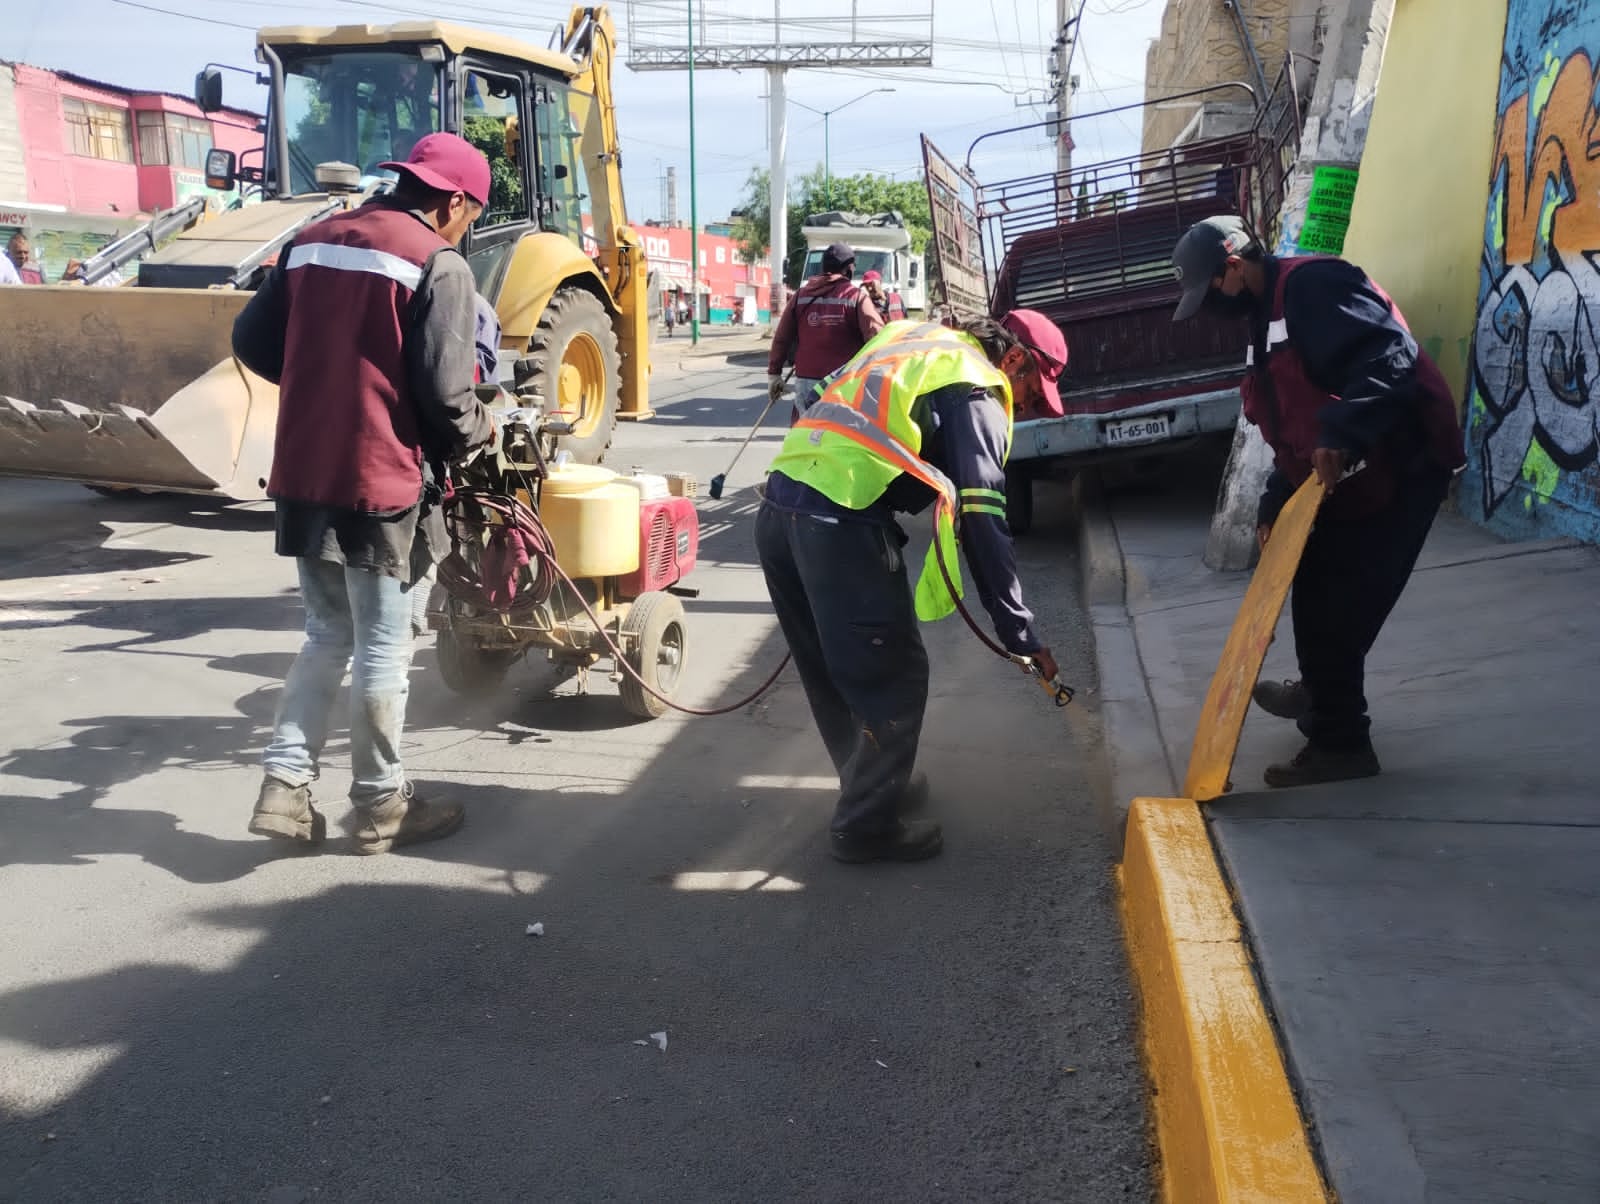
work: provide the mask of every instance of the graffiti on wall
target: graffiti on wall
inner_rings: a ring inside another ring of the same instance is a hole
[[[1511,0],[1508,17],[1486,222],[1468,413],[1470,459],[1462,505],[1510,533],[1600,537],[1600,221],[1600,56],[1600,12],[1578,0]]]

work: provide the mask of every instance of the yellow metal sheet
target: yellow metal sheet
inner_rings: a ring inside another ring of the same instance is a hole
[[[1225,792],[1247,708],[1286,597],[1323,497],[1323,490],[1314,474],[1300,487],[1280,514],[1236,617],[1208,691],[1198,725],[1185,780],[1184,795],[1198,801],[1211,801]]]

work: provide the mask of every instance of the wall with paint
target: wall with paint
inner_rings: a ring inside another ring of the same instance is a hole
[[[1508,0],[1398,0],[1389,34],[1342,256],[1366,268],[1398,302],[1419,342],[1436,358],[1458,400],[1466,397],[1472,329],[1475,325],[1483,238],[1483,214],[1494,141],[1495,101]]]
[[[1600,543],[1600,259],[1600,65],[1600,5],[1578,0],[1509,0],[1489,182],[1468,410],[1468,464],[1459,498],[1463,511],[1514,538],[1569,536]]]

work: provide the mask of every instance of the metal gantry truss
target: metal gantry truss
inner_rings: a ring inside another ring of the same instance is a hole
[[[694,67],[704,69],[761,67],[808,68],[845,67],[923,67],[932,65],[932,39],[884,42],[814,42],[696,46],[693,51]],[[689,66],[691,52],[687,46],[629,46],[628,66],[637,71],[683,70]]]

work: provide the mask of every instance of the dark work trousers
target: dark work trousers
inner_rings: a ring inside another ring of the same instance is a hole
[[[764,502],[756,520],[756,546],[769,593],[825,746],[840,776],[840,795],[831,826],[833,832],[871,835],[896,830],[898,805],[913,771],[928,694],[928,659],[918,629],[897,530],[873,522],[792,512]]]
[[[1312,742],[1331,749],[1359,748],[1367,741],[1370,724],[1364,692],[1365,658],[1408,581],[1449,484],[1450,473],[1430,468],[1400,480],[1391,503],[1372,515],[1355,519],[1319,518],[1309,538],[1293,583],[1292,618],[1302,682],[1311,696],[1311,711],[1298,722],[1302,733]]]

